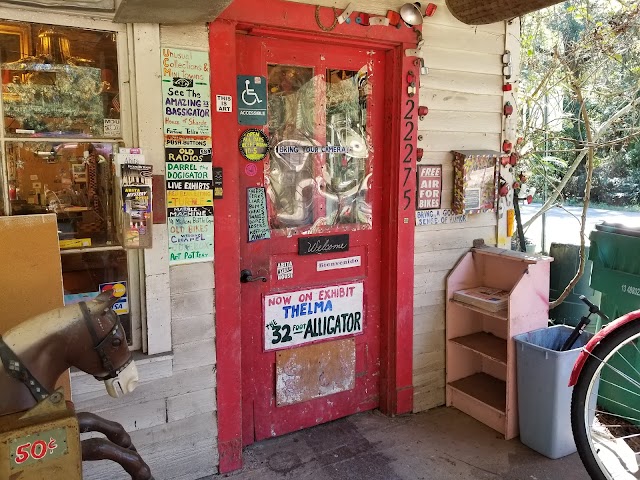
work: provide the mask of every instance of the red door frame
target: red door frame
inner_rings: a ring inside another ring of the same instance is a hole
[[[413,405],[412,365],[413,325],[415,200],[418,92],[410,98],[408,89],[409,71],[419,78],[419,67],[414,63],[415,57],[405,56],[405,50],[415,48],[417,36],[411,29],[378,26],[363,27],[354,23],[338,25],[331,33],[321,31],[315,21],[315,6],[277,0],[236,0],[210,27],[210,52],[212,71],[212,99],[217,94],[232,95],[234,108],[232,114],[212,112],[213,164],[224,168],[224,199],[216,200],[214,217],[215,235],[215,257],[218,445],[220,474],[242,468],[242,412],[240,292],[239,272],[240,258],[240,218],[239,165],[237,161],[236,34],[243,31],[273,37],[321,42],[329,48],[333,45],[364,46],[381,51],[386,57],[385,125],[390,125],[385,143],[385,160],[381,177],[386,180],[383,189],[383,211],[382,222],[390,228],[383,228],[382,250],[383,270],[391,273],[381,279],[381,292],[387,292],[381,299],[381,351],[380,410],[389,415],[411,412]],[[331,19],[331,9],[322,8],[320,18]]]

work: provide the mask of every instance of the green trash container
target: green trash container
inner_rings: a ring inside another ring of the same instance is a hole
[[[592,262],[591,287],[602,293],[600,308],[611,320],[640,308],[640,229],[631,229],[624,226],[604,223],[596,226],[596,230],[591,233],[590,238],[591,244],[589,258]],[[611,369],[604,369],[601,375],[598,404],[607,411],[632,418],[637,418],[637,411],[625,407],[624,405],[636,405],[640,394],[640,389],[633,389],[626,381],[623,388],[619,383],[619,376]],[[621,350],[619,354],[610,363],[624,372],[631,365],[640,371],[640,354],[635,346],[631,345]],[[596,331],[602,327],[602,322],[598,316]],[[625,364],[626,360],[630,365]]]
[[[550,310],[549,314],[554,323],[572,326],[576,326],[582,316],[589,314],[589,308],[578,298],[582,295],[596,305],[600,305],[601,293],[590,287],[589,283],[592,267],[592,262],[586,259],[583,275],[567,297],[559,306]],[[579,256],[580,246],[571,244],[551,243],[549,255],[555,259],[550,266],[550,301],[553,301],[559,297],[578,271],[580,258]],[[595,333],[595,322],[586,327],[588,332]],[[586,247],[586,258],[589,254],[589,247]]]

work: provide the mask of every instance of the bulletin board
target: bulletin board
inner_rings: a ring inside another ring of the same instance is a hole
[[[0,335],[27,319],[34,316],[63,306],[63,295],[62,276],[56,218],[55,214],[0,217],[0,249],[3,259],[3,272],[7,273],[0,276],[0,290],[3,294],[0,304]],[[68,400],[70,393],[68,373],[62,380]]]

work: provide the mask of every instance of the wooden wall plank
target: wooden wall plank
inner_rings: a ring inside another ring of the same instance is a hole
[[[215,364],[215,343],[213,339],[206,339],[174,346],[174,360],[173,367],[175,372],[202,366]]]
[[[76,407],[82,411],[98,412],[112,408],[116,406],[124,410],[130,405],[140,403],[159,398],[168,398],[214,388],[216,379],[212,367],[208,365],[178,372],[160,381],[152,381],[140,384],[132,393],[117,399],[110,398],[103,389],[97,396],[90,393],[78,396],[81,401],[76,400]]]
[[[427,23],[423,29],[423,38],[427,46],[437,48],[498,55],[502,55],[504,51],[505,39],[505,35],[503,31],[483,31],[474,29],[460,28],[453,30],[450,26],[433,23]],[[426,54],[429,55],[431,49],[428,49]]]
[[[208,290],[203,290],[171,295],[171,314],[173,319],[200,316],[212,314],[214,310],[214,291],[210,289]]]
[[[214,288],[214,277],[213,262],[202,262],[200,263],[170,266],[171,290],[172,295],[189,292],[200,291]]]
[[[480,53],[475,50],[454,50],[447,48],[440,48],[429,45],[423,54],[426,65],[430,68],[446,71],[476,73],[480,74],[493,75],[502,67],[502,54],[492,54]]]
[[[418,127],[420,131],[456,132],[471,133],[489,133],[500,134],[502,130],[502,115],[498,112],[474,112],[458,111],[430,110],[429,114],[420,121]]]
[[[422,88],[420,94],[421,104],[428,106],[430,113],[441,110],[448,111],[480,112],[498,114],[502,108],[503,98],[501,94],[489,95],[491,94],[478,94],[466,92],[460,92],[452,90],[441,90],[433,88]]]
[[[427,90],[431,89],[456,91],[456,92],[477,94],[482,95],[496,95],[501,93],[503,78],[501,74],[481,74],[468,72],[463,69],[460,71],[430,68],[428,76],[421,76],[421,88]]]
[[[500,134],[492,133],[465,133],[453,132],[427,131],[424,135],[425,149],[438,151],[457,150],[490,150],[497,151],[500,147]]]
[[[489,245],[495,243],[496,234],[494,225],[484,226],[479,226],[471,225],[467,228],[441,231],[438,235],[427,235],[423,232],[416,233],[415,238],[415,253],[423,253],[454,249],[471,248],[473,240],[477,238],[485,239],[485,243]]]
[[[190,317],[182,317],[174,319],[172,327],[172,336],[174,347],[180,345],[199,339],[203,340],[215,338],[215,323],[213,314],[207,314],[205,315]]]
[[[173,422],[193,416],[215,411],[216,409],[216,397],[214,387],[209,389],[201,390],[167,398],[167,422]]]

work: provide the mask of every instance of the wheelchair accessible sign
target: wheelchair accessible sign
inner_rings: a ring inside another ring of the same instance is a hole
[[[237,78],[238,118],[238,124],[243,125],[262,126],[267,124],[267,91],[266,78],[258,76],[245,76],[239,75]]]

